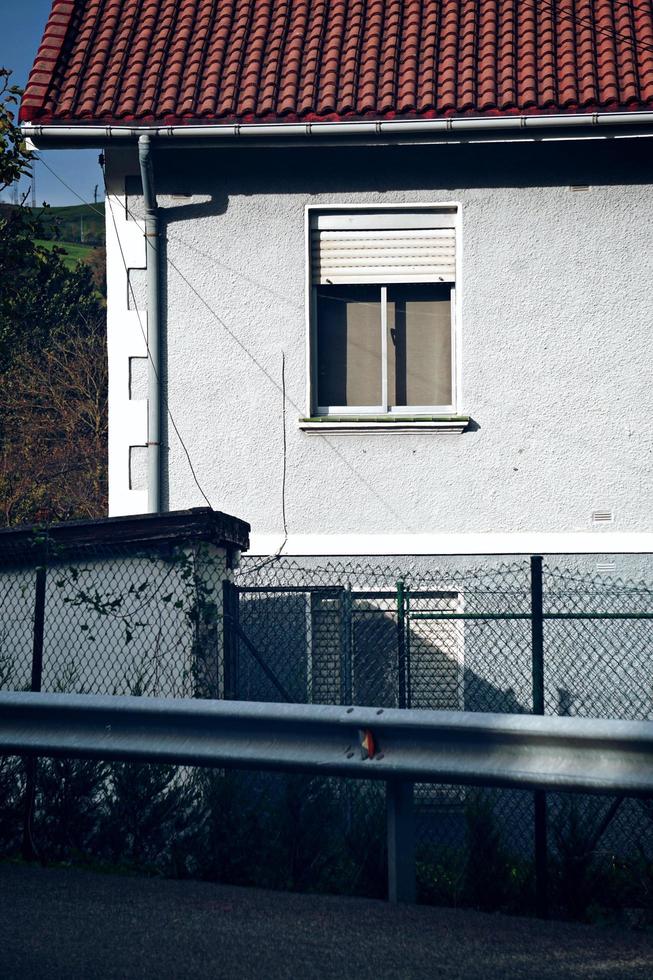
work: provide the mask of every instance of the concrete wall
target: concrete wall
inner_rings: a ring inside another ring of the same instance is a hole
[[[653,362],[651,307],[653,208],[648,139],[570,143],[446,146],[403,148],[160,152],[155,164],[164,219],[168,265],[165,286],[168,401],[204,489],[214,508],[247,515],[255,535],[281,535],[283,452],[281,361],[285,354],[287,461],[285,501],[289,534],[344,534],[592,531],[591,512],[604,507],[615,513],[608,531],[652,531],[649,487],[652,455],[650,367]],[[314,434],[300,431],[296,421],[306,413],[305,205],[459,201],[462,212],[461,412],[472,415],[470,430],[458,436],[434,433]],[[130,488],[125,482],[125,449],[146,439],[142,424],[127,424],[129,410],[112,387],[110,425],[122,434],[111,442],[110,497],[112,514],[140,504],[144,487],[134,451]],[[125,358],[139,353],[137,327],[130,312],[114,236],[110,239],[110,370],[125,379]],[[167,506],[181,508],[203,503],[176,435],[167,427]],[[137,170],[134,158],[110,152],[111,187],[119,190]],[[144,307],[144,272],[131,273],[137,307]],[[128,196],[128,208],[137,216],[142,210],[138,196]],[[122,301],[111,285],[120,281]]]

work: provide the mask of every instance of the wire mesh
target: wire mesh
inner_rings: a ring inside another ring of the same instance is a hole
[[[84,548],[79,556],[51,554],[42,558],[47,570],[43,640],[43,666],[39,690],[57,692],[133,694],[163,697],[221,696],[222,618],[222,592],[226,562],[204,544],[190,547],[154,547],[145,551],[128,548]],[[0,569],[0,598],[2,614],[0,670],[8,674],[4,687],[29,689],[34,635],[35,569]]]
[[[87,547],[77,555],[38,554],[47,571],[41,689],[53,691],[364,705],[511,713],[534,710],[531,568],[530,557],[283,558],[264,560],[244,557],[235,572],[208,547],[161,544],[144,549]],[[91,853],[97,859],[240,883],[383,895],[386,859],[383,785],[264,774],[40,760],[33,829],[37,849],[55,858]],[[652,718],[653,570],[650,556],[545,557],[543,571],[544,705],[547,714],[636,719]],[[525,792],[418,783],[415,788],[418,890],[423,901],[523,912],[535,908],[534,795]],[[549,888],[553,912],[578,918],[617,913],[637,921],[653,914],[652,802],[548,794]],[[36,559],[28,568],[5,562],[0,569],[0,686],[19,690],[31,687]],[[0,847],[7,853],[18,845],[25,774],[21,764],[11,759],[0,766]]]
[[[15,568],[10,573],[0,574],[0,689],[29,690],[30,684],[33,643],[34,590],[36,573],[34,568]]]

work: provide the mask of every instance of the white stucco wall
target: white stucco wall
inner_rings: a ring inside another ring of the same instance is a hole
[[[510,532],[590,532],[592,510],[611,508],[615,520],[602,533],[652,531],[650,482],[653,447],[651,428],[653,194],[647,175],[648,140],[515,147],[477,146],[363,151],[341,150],[160,153],[155,166],[166,228],[167,257],[189,282],[168,264],[165,286],[168,400],[204,490],[214,508],[245,516],[254,534],[280,537],[283,458],[281,359],[285,355],[287,460],[285,500],[289,535],[357,535]],[[459,201],[462,215],[461,412],[472,416],[473,428],[460,436],[435,433],[315,434],[300,431],[296,421],[310,410],[306,402],[305,205],[436,202]],[[173,510],[203,503],[177,438],[168,426],[167,506]],[[141,495],[124,496],[124,451],[118,460],[113,441],[110,468],[112,513],[139,502]],[[115,241],[109,240],[109,276],[120,275]],[[110,423],[126,429],[113,387]],[[114,165],[122,180],[130,168],[122,156]],[[132,282],[144,303],[141,272]],[[140,200],[133,197],[128,207],[139,214]],[[589,191],[570,190],[576,184],[591,184]],[[114,334],[121,314],[113,312]]]

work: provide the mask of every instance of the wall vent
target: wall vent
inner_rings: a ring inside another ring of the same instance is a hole
[[[590,192],[590,185],[570,185],[568,189],[572,192]]]
[[[605,508],[603,509],[597,509],[591,512],[591,521],[593,525],[601,525],[612,524],[614,521],[614,512],[610,509]]]
[[[601,575],[610,575],[616,572],[616,562],[612,561],[601,561],[596,564],[596,572]]]

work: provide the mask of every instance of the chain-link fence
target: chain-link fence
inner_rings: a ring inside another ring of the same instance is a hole
[[[167,544],[137,549],[87,548],[82,556],[50,554],[37,563],[0,569],[0,682],[5,688],[240,699],[642,719],[653,715],[653,563],[650,556],[326,558],[243,558],[237,570],[207,545]],[[237,883],[382,895],[385,889],[384,785],[225,771],[198,773],[164,767],[40,761],[29,827],[24,825],[25,769],[10,759],[0,771],[1,836],[8,851],[27,835],[41,856],[93,855],[95,860],[122,862]],[[548,902],[552,912],[580,918],[616,913],[638,923],[653,913],[653,801],[548,794],[536,804],[533,793],[426,784],[415,786],[419,893],[422,901],[526,912]],[[39,587],[42,595],[42,643],[38,643]]]
[[[51,531],[7,531],[0,533],[0,684],[14,689],[107,694],[135,694],[162,697],[223,697],[223,586],[232,576],[231,566],[238,546],[228,522],[241,526],[241,521],[201,511],[158,516],[55,526]]]

